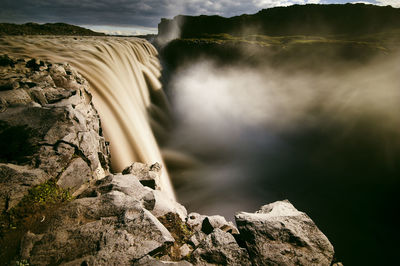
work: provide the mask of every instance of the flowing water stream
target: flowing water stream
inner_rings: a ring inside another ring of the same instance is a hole
[[[110,142],[110,147],[112,168],[113,172],[120,172],[133,162],[137,161],[147,163],[163,162],[159,147],[153,133],[152,127],[161,131],[166,122],[165,113],[168,113],[166,100],[163,95],[162,87],[159,81],[160,73],[160,66],[157,56],[157,51],[152,45],[143,39],[130,38],[93,37],[23,36],[25,37],[0,37],[0,48],[2,53],[18,56],[26,56],[58,63],[69,63],[73,66],[89,81],[94,104],[100,115],[103,130],[106,140]],[[175,197],[166,168],[163,168],[160,187],[173,198]]]

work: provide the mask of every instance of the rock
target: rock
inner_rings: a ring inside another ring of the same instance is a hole
[[[97,197],[76,199],[58,210],[40,233],[40,237],[28,233],[24,239],[32,239],[21,246],[21,253],[26,255],[32,265],[43,265],[67,263],[75,263],[79,265],[86,263],[90,265],[128,265],[133,261],[138,260],[148,254],[156,251],[165,246],[171,245],[174,239],[164,226],[148,211],[142,208],[140,202],[130,195],[117,190],[112,190]],[[40,242],[34,240],[40,238]]]
[[[158,260],[150,256],[146,256],[144,257],[138,261],[133,263],[133,265],[138,266],[145,266],[149,265],[156,266],[168,265],[175,266],[191,266],[192,264],[186,261],[182,261],[176,262],[168,261]]]
[[[334,253],[333,248],[326,236],[321,232],[310,218],[304,213],[299,211],[288,201],[279,201],[264,206],[256,213],[248,213],[242,212],[235,216],[236,221],[241,237],[246,243],[253,265],[331,265]]]
[[[239,233],[237,229],[232,222],[227,222],[225,218],[221,216],[218,215],[210,216],[201,215],[197,213],[190,213],[188,216],[187,220],[187,224],[192,228],[197,231],[201,230],[204,234],[209,234],[214,231],[213,230],[217,228],[230,233],[234,234],[238,234]]]
[[[186,223],[182,221],[178,214],[172,213],[168,213],[163,216],[158,218],[160,222],[164,225],[171,234],[175,240],[174,244],[163,250],[159,255],[164,260],[170,260],[178,261],[186,258],[186,257],[192,250],[191,246],[186,245],[189,243],[189,239],[193,233],[190,229],[186,224]],[[168,256],[168,259],[164,256]]]
[[[89,92],[89,85],[69,64],[51,64],[33,59],[10,59],[2,56],[3,63],[0,67],[0,222],[0,247],[0,264],[9,263],[13,255],[17,253],[18,238],[23,236],[24,228],[30,229],[32,234],[37,236],[42,234],[31,228],[42,228],[41,218],[48,222],[53,214],[47,212],[46,208],[57,208],[64,200],[68,200],[70,196],[66,190],[70,191],[73,196],[77,196],[86,189],[89,185],[106,176],[109,169],[109,152],[102,133],[99,116],[92,103],[92,97]],[[26,197],[32,191],[41,194],[31,197]],[[46,191],[41,191],[47,186],[52,187]],[[35,245],[31,251],[35,253]],[[23,198],[28,201],[22,202]],[[8,242],[5,246],[3,241]]]
[[[185,207],[175,201],[171,199],[161,191],[157,190],[150,190],[143,199],[143,204],[151,213],[157,217],[161,217],[168,213],[173,213],[178,215],[182,221],[186,221],[187,211]]]
[[[25,105],[30,103],[33,102],[33,101],[28,93],[23,89],[19,89],[13,90],[12,89],[8,90],[0,91],[0,98],[2,99],[3,103],[9,106],[21,105],[25,104]]]
[[[87,163],[83,159],[79,157],[72,161],[69,165],[67,169],[62,173],[56,184],[65,189],[69,189],[73,192],[81,191],[87,187],[89,182],[92,178],[91,170]],[[77,194],[72,194],[75,195]]]
[[[15,166],[4,166],[0,172],[0,205],[2,209],[15,206],[28,190],[34,186],[51,178],[57,179],[60,186],[78,194],[85,188],[90,181],[103,178],[108,170],[108,152],[104,138],[101,133],[99,117],[91,102],[91,96],[88,92],[88,83],[70,66],[66,64],[50,64],[36,59],[20,60],[14,60],[2,55],[1,59],[4,63],[0,69],[8,68],[4,71],[0,71],[0,76],[1,83],[4,88],[0,92],[0,134],[0,163],[10,163]],[[14,173],[18,166],[24,166],[23,173]],[[7,171],[15,178],[1,177]],[[37,180],[33,183],[32,178]]]
[[[1,56],[0,57],[0,66],[10,66],[14,67],[15,63],[14,60],[13,60],[7,55],[3,55]]]
[[[187,216],[187,220],[186,222],[190,227],[196,231],[201,231],[201,229],[204,218],[208,217],[207,216],[198,214],[199,213],[192,212]]]
[[[185,244],[181,246],[180,249],[180,253],[182,257],[187,257],[192,252],[192,248],[189,245]]]
[[[239,246],[232,235],[221,230],[217,228],[203,240],[197,248],[192,252],[191,259],[194,265],[251,265],[247,251]]]
[[[0,207],[1,212],[7,211],[16,206],[23,197],[28,192],[29,188],[44,182],[50,178],[44,171],[27,166],[22,166],[11,164],[0,164]]]
[[[190,237],[189,242],[193,247],[197,247],[207,236],[206,234],[200,231],[194,231],[194,234]]]
[[[101,194],[107,193],[111,191],[118,191],[123,193],[128,196],[137,201],[142,201],[143,197],[151,190],[142,185],[135,176],[131,175],[124,175],[118,174],[116,175],[110,175],[105,178],[101,180],[97,181],[96,185],[97,185],[96,191],[97,191]]]
[[[157,189],[161,188],[159,187],[160,179],[159,181],[161,170],[161,165],[158,163],[151,165],[136,162],[126,168],[121,172],[124,174],[130,174],[135,175],[144,186],[147,186],[153,189]]]
[[[217,215],[213,215],[215,216],[211,216],[205,217],[202,223],[202,229],[201,229],[204,233],[209,234],[215,229],[220,229],[223,231],[228,232],[232,234],[239,234],[238,230],[237,229],[232,222],[227,222],[225,218],[221,216]]]
[[[187,217],[186,223],[192,228],[194,232],[190,239],[190,244],[195,247],[196,247],[206,238],[208,234],[212,233],[216,229],[220,229],[225,232],[228,232],[234,235],[238,234],[238,230],[233,224],[232,222],[227,222],[225,218],[219,215],[209,216],[201,215],[197,213],[191,212]]]
[[[37,243],[35,242],[40,241],[43,236],[44,235],[38,235],[34,234],[29,231],[24,235],[24,236],[21,241],[20,256],[22,260],[26,260],[29,259],[31,250],[32,250],[34,243]]]

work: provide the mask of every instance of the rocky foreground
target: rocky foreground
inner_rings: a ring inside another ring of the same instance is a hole
[[[326,237],[306,214],[297,210],[289,201],[281,201],[262,206],[257,213],[239,212],[235,217],[237,227],[220,216],[207,216],[194,213],[187,214],[186,208],[165,196],[156,186],[161,168],[159,164],[148,165],[135,162],[121,173],[110,174],[108,145],[103,136],[99,117],[92,103],[88,83],[68,64],[53,64],[32,59],[19,59],[2,56],[0,60],[0,226],[1,264],[36,265],[290,265],[334,265],[334,249]]]

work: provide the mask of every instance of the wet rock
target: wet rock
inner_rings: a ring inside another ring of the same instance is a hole
[[[253,265],[331,265],[334,253],[333,248],[326,236],[321,232],[310,218],[305,213],[298,211],[289,201],[279,201],[264,206],[256,213],[248,213],[242,212],[235,216],[236,221],[241,237],[246,243]]]
[[[232,235],[221,230],[217,228],[203,240],[197,248],[193,252],[191,256],[191,260],[194,265],[251,265],[247,251],[239,246]]]

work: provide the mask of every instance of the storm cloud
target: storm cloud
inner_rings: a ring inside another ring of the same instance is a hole
[[[129,27],[139,26],[151,28],[155,28],[162,17],[170,18],[179,14],[192,15],[209,14],[216,14],[228,17],[245,13],[249,14],[254,13],[263,8],[267,8],[277,6],[285,6],[295,4],[320,3],[343,3],[343,0],[251,0],[247,1],[227,0],[112,0],[40,0],[1,0],[0,22],[11,22],[15,23],[36,22],[40,23],[49,22],[62,22],[80,25],[105,25]],[[378,0],[380,4],[390,3],[398,0]]]

